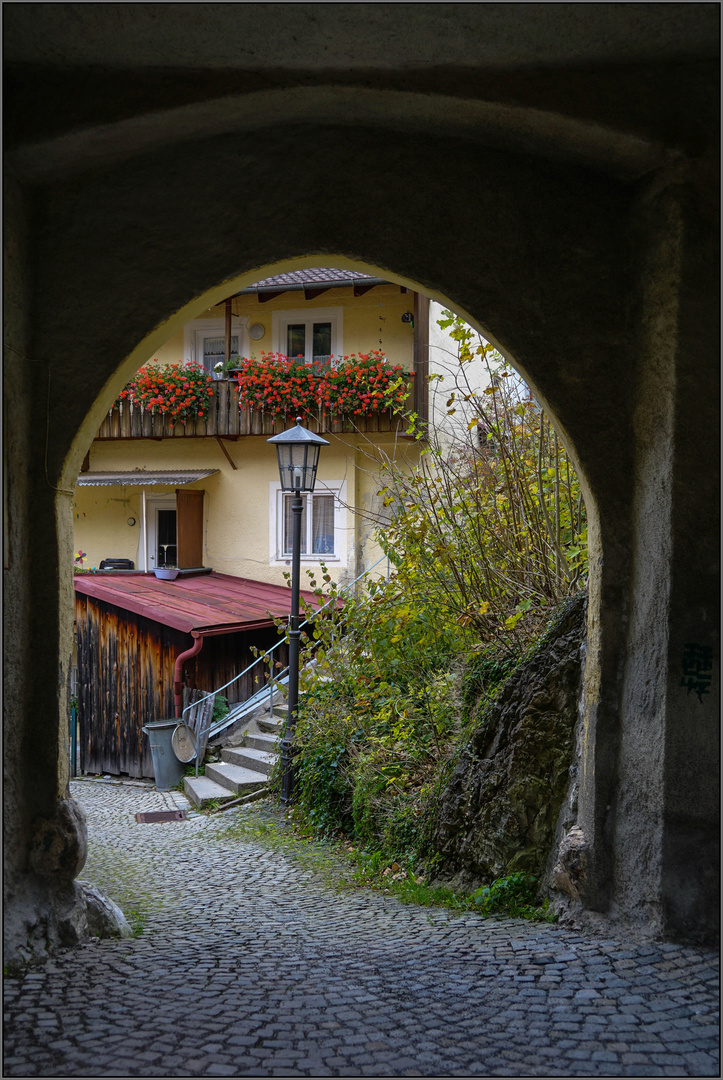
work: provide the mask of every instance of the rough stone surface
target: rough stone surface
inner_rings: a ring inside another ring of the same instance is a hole
[[[86,903],[84,896],[72,879],[83,869],[87,855],[87,829],[84,811],[71,797],[57,802],[53,815],[36,819],[30,840],[28,858],[31,874],[7,887],[8,901],[5,913],[3,938],[5,961],[10,966],[45,956],[48,950],[78,944],[88,939]]]
[[[581,828],[575,824],[569,831],[563,839],[558,850],[557,858],[551,874],[553,886],[574,900],[579,900],[581,895],[583,881],[585,876],[587,852],[587,841]]]
[[[581,653],[585,632],[586,598],[582,593],[563,606],[534,654],[513,673],[497,699],[488,709],[454,770],[440,804],[434,838],[444,859],[443,876],[455,875],[459,883],[486,883],[500,876],[522,870],[541,876],[548,860],[555,837],[560,809],[569,784],[581,683]]]
[[[73,799],[64,799],[58,803],[53,817],[41,819],[36,825],[30,849],[30,864],[34,873],[42,876],[51,875],[70,880],[74,879],[84,866],[87,854],[87,833],[85,816],[81,807]]]
[[[594,937],[553,925],[452,914],[442,909],[403,906],[390,896],[365,890],[335,891],[287,857],[229,833],[229,826],[270,811],[230,811],[212,818],[191,811],[187,821],[139,825],[135,812],[188,806],[181,794],[128,785],[79,782],[72,788],[87,810],[90,842],[86,876],[139,915],[145,925],[139,938],[91,942],[61,953],[5,981],[5,1076],[568,1076],[718,1076],[717,953],[695,947]]]
[[[132,936],[132,931],[121,909],[96,886],[86,881],[77,881],[77,885],[82,891],[86,904],[88,933],[93,936],[102,938],[115,937],[123,938]]]

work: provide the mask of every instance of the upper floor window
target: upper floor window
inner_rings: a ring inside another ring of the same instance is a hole
[[[215,364],[225,360],[225,318],[220,318],[193,320],[184,327],[184,360],[197,363],[209,372],[213,372]],[[247,350],[248,317],[241,318],[234,316],[232,320],[231,356],[242,356]]]
[[[302,357],[307,364],[315,361],[330,362],[334,356],[342,352],[342,308],[329,308],[274,312],[272,316],[272,328],[275,351],[290,357]]]

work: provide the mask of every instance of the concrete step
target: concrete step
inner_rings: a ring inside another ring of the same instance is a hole
[[[285,728],[286,722],[285,718],[274,716],[269,717],[268,713],[264,716],[260,716],[256,717],[256,724],[261,732],[275,735],[282,736]]]
[[[237,795],[245,794],[267,784],[267,776],[259,771],[242,767],[223,761],[221,763],[206,764],[206,776],[218,784]]]
[[[221,752],[221,761],[248,770],[256,771],[268,776],[271,772],[278,756],[276,753],[247,746],[235,748],[231,747],[224,748]]]
[[[235,797],[233,792],[204,775],[197,777],[184,777],[184,792],[191,802],[198,807],[202,807],[212,801],[227,801]]]
[[[251,748],[268,753],[275,754],[279,753],[279,739],[280,735],[249,730],[246,733],[244,741],[242,745],[245,748]]]

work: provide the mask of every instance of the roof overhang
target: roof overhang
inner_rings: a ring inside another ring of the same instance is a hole
[[[79,475],[77,481],[78,486],[132,486],[145,487],[163,485],[183,486],[205,478],[218,472],[218,469],[204,470],[162,470],[150,471],[138,469],[124,472],[118,471],[110,471],[84,472]]]

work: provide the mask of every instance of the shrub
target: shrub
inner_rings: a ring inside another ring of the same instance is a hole
[[[435,858],[431,842],[437,800],[471,725],[479,719],[536,638],[557,604],[580,589],[587,571],[587,531],[579,483],[548,419],[489,346],[475,343],[470,329],[449,315],[459,348],[461,394],[469,357],[482,354],[488,362],[490,385],[480,394],[469,388],[463,396],[475,413],[466,435],[447,451],[411,417],[408,434],[427,439],[419,467],[409,473],[388,460],[381,488],[377,538],[393,567],[388,580],[367,581],[315,625],[315,641],[305,643],[304,657],[316,656],[316,665],[302,672],[298,744],[298,809],[311,825],[344,832],[366,848],[366,855],[418,864]],[[528,879],[514,874],[475,899],[487,911],[502,903],[520,910],[533,904]],[[320,576],[335,596],[326,567]],[[453,413],[455,390],[447,403]]]

